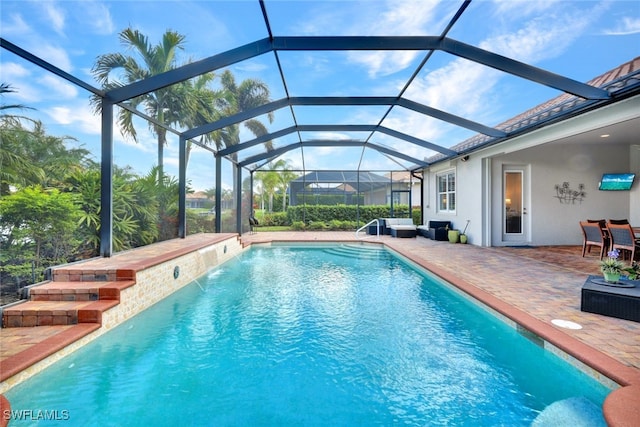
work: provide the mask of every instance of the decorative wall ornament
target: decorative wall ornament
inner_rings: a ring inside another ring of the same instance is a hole
[[[571,189],[569,182],[563,182],[563,185],[555,185],[556,194],[557,195],[553,196],[559,199],[560,203],[573,204],[577,201],[581,203],[586,196],[586,192],[584,190],[584,184],[579,184],[577,190]]]

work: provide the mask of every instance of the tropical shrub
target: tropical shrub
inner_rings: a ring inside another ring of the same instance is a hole
[[[65,262],[75,257],[79,241],[75,233],[81,214],[80,208],[76,205],[74,195],[63,193],[56,189],[45,190],[40,185],[19,190],[0,199],[0,249],[2,253],[1,266],[4,278],[13,276],[17,282],[22,278],[38,281],[43,279],[43,269]]]
[[[290,224],[288,218],[287,213],[283,212],[277,212],[273,213],[265,213],[262,217],[260,221],[260,226],[285,226]]]

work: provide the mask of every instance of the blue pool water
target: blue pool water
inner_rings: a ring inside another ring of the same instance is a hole
[[[362,259],[335,254],[325,248],[277,247],[253,248],[225,264],[6,393],[13,410],[55,411],[69,420],[49,422],[42,420],[39,425],[163,426],[192,425],[214,426],[373,425],[447,425],[528,426],[544,408],[558,401],[577,398],[599,408],[609,390],[491,316],[477,306],[385,250]],[[11,426],[32,425],[34,417],[24,422],[14,420]]]

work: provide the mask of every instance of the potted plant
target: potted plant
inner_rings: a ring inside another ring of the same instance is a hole
[[[460,232],[458,229],[448,229],[448,239],[450,243],[458,243]]]
[[[600,266],[606,282],[613,283],[617,283],[623,271],[625,271],[624,265],[619,259],[619,252],[616,248],[607,253],[607,257],[603,260],[601,262]]]
[[[624,271],[627,275],[630,280],[636,280],[640,278],[640,264],[639,264],[635,261],[633,261],[630,267],[625,268]]]
[[[467,239],[466,230],[469,224],[470,220],[467,220],[467,222],[464,229],[460,235],[459,237],[460,241],[460,243],[465,244],[467,243]]]

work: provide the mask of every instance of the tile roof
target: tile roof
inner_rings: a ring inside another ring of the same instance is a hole
[[[564,93],[499,124],[495,127],[510,134],[507,138],[495,138],[482,134],[477,134],[449,148],[460,153],[465,153],[476,150],[492,142],[501,141],[522,133],[523,130],[539,125],[548,123],[556,119],[563,119],[573,110],[577,110],[591,103],[590,101],[568,93]],[[605,88],[611,93],[615,95],[623,94],[629,88],[635,93],[640,93],[640,57],[637,57],[587,82],[591,86]],[[439,153],[427,159],[428,163],[436,163],[446,157]]]

